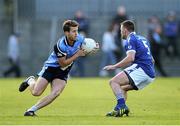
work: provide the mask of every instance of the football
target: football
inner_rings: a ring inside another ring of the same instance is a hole
[[[90,38],[85,38],[85,39],[81,47],[83,48],[81,49],[83,49],[88,53],[86,54],[90,54],[93,50],[96,51],[93,49],[96,49],[96,41],[94,39]]]

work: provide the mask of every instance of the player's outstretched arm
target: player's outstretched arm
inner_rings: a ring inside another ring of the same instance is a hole
[[[135,52],[133,51],[129,51],[127,54],[127,55],[124,59],[117,63],[113,65],[109,65],[104,67],[103,69],[106,70],[113,70],[117,68],[121,68],[126,66],[130,64],[134,61],[135,56]]]

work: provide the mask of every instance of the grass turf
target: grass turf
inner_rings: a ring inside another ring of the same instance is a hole
[[[160,125],[169,124],[173,125],[176,124],[180,125],[180,78],[158,78],[150,85],[144,89],[140,91],[130,91],[128,94],[128,99],[127,103],[129,107],[131,112],[129,117],[116,118],[106,117],[105,118],[105,114],[113,108],[116,103],[115,98],[108,84],[109,78],[73,78],[69,80],[67,86],[63,92],[53,103],[37,112],[38,117],[24,117],[23,115],[24,111],[33,105],[40,97],[33,97],[28,90],[22,93],[18,92],[19,83],[24,79],[20,79],[0,79],[0,125],[9,125],[13,124],[20,125],[31,125],[29,124],[38,125],[79,125],[127,125],[131,124],[135,125],[146,124],[154,125],[152,124]],[[48,94],[50,90],[49,86],[48,88],[44,93],[42,97]]]

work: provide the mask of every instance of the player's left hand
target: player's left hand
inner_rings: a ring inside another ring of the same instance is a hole
[[[96,43],[96,47],[92,50],[91,54],[95,54],[99,49],[100,45],[99,47],[99,43]]]
[[[107,70],[113,70],[117,68],[113,65],[109,65],[107,66],[106,66],[102,69]]]

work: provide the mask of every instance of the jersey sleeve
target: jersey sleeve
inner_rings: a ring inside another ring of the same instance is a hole
[[[136,51],[136,49],[135,40],[131,38],[127,40],[125,47],[126,53],[130,52],[131,51],[137,52]]]
[[[67,55],[64,48],[59,45],[59,41],[58,43],[54,45],[54,51],[57,57],[59,58],[63,57]]]

